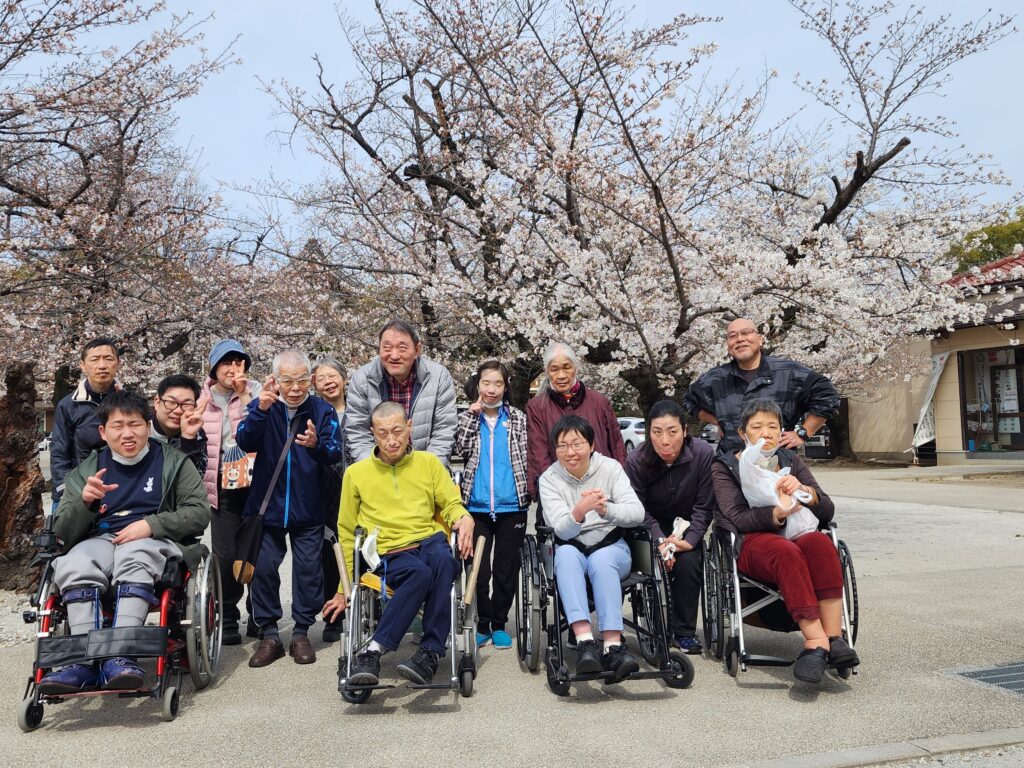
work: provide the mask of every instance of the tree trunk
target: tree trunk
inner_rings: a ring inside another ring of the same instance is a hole
[[[34,363],[18,362],[8,366],[5,377],[7,395],[0,404],[0,588],[27,591],[34,589],[38,576],[38,569],[30,566],[36,551],[33,545],[33,535],[40,527],[42,519],[42,497],[44,483],[36,451],[38,437],[35,387],[33,373]]]

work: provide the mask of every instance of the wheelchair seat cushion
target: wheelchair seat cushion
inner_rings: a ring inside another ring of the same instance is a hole
[[[366,572],[361,575],[360,580],[360,584],[367,587],[375,592],[379,593],[381,588],[381,577],[374,573]],[[394,593],[393,588],[389,586],[387,589],[387,596],[392,597]]]

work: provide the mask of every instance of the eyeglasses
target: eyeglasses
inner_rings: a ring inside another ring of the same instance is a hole
[[[169,412],[174,412],[175,410],[179,410],[184,414],[189,414],[195,411],[197,404],[193,402],[179,402],[173,399],[167,398],[161,398],[160,401]]]
[[[282,389],[290,389],[295,386],[302,388],[307,388],[310,384],[312,378],[309,377],[298,379],[279,379],[278,382]]]
[[[564,452],[568,451],[579,452],[588,447],[588,443],[581,440],[570,443],[557,443],[555,447],[556,452]]]
[[[733,331],[728,333],[726,337],[728,341],[733,341],[742,337],[747,338],[759,335],[758,331],[755,329],[745,329],[740,331]]]

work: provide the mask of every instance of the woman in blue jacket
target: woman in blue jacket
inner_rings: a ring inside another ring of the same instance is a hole
[[[467,384],[466,393],[475,402],[459,417],[454,450],[464,459],[465,465],[461,486],[463,502],[474,518],[476,535],[486,541],[477,582],[477,602],[478,612],[477,645],[482,646],[492,642],[496,648],[510,648],[513,641],[505,629],[516,588],[520,564],[519,551],[525,537],[528,505],[526,462],[527,442],[525,413],[507,403],[509,376],[507,368],[498,360],[488,360],[480,365]]]

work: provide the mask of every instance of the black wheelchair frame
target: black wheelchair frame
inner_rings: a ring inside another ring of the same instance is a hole
[[[554,575],[554,533],[552,528],[538,524],[535,535],[527,535],[521,549],[520,585],[515,600],[517,650],[521,666],[535,673],[541,664],[541,633],[546,636],[543,661],[549,688],[556,695],[567,696],[573,683],[598,680],[608,681],[613,673],[607,672],[580,675],[571,673],[566,662],[563,639],[569,628],[560,601]],[[624,614],[624,625],[635,633],[641,657],[655,669],[639,671],[628,676],[626,680],[661,679],[671,688],[688,688],[694,677],[694,668],[691,660],[680,651],[672,650],[670,638],[671,594],[667,586],[667,570],[647,528],[627,529],[624,533],[632,555],[631,573],[622,582],[623,597],[631,603],[632,618]]]
[[[52,516],[47,516],[44,529],[35,539],[43,569],[39,586],[23,616],[24,622],[37,624],[36,654],[33,669],[18,709],[18,726],[25,732],[33,731],[43,723],[44,705],[85,697],[115,695],[119,698],[152,698],[160,700],[163,720],[170,721],[177,716],[184,673],[188,671],[196,691],[204,688],[216,678],[220,658],[223,624],[221,582],[216,557],[203,548],[203,559],[194,573],[183,562],[171,561],[154,587],[159,601],[159,624],[136,627],[106,627],[92,630],[86,635],[70,636],[65,608],[53,582],[53,560],[63,553],[52,530]],[[157,660],[155,685],[134,690],[97,690],[57,695],[43,695],[37,687],[49,669],[75,663],[92,663],[118,656]],[[111,617],[105,608],[105,621]]]
[[[776,586],[762,582],[745,575],[738,570],[735,553],[736,535],[713,524],[705,541],[704,582],[701,599],[705,650],[715,658],[722,660],[729,674],[735,678],[739,671],[747,672],[748,666],[791,666],[796,659],[752,654],[747,651],[743,628],[744,623],[763,627],[773,631],[791,632],[800,630],[786,609],[781,595]],[[852,648],[856,645],[859,626],[859,601],[852,556],[846,543],[839,538],[836,524],[831,522],[820,530],[830,538],[837,550],[843,574],[842,635]],[[831,668],[841,679],[848,679],[851,674],[857,674],[856,668]]]

